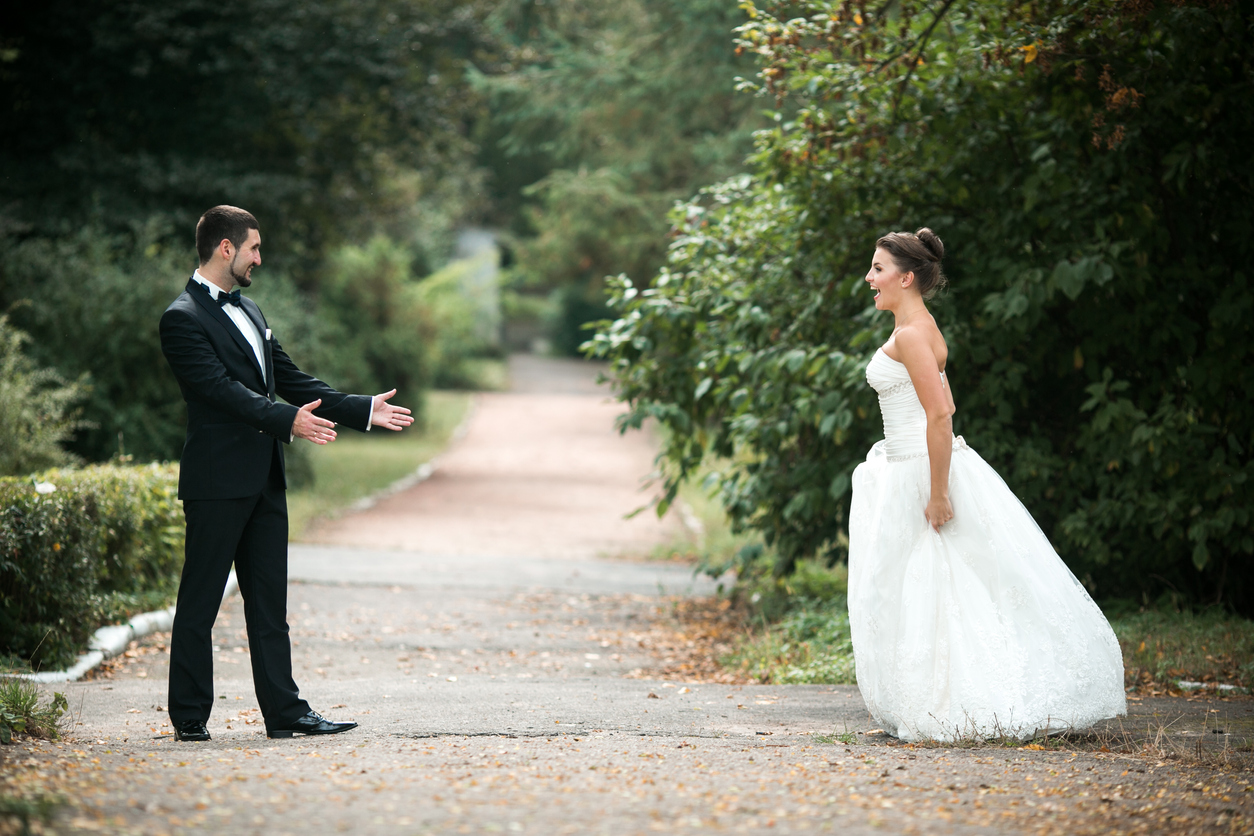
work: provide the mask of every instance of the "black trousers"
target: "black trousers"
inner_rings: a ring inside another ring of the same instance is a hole
[[[293,680],[289,629],[286,621],[288,520],[285,492],[277,458],[263,492],[252,497],[226,500],[187,500],[183,503],[186,522],[186,547],[172,635],[168,704],[169,717],[175,726],[192,719],[207,722],[214,704],[212,630],[233,562],[243,600],[255,692],[267,727],[286,725],[310,711]]]

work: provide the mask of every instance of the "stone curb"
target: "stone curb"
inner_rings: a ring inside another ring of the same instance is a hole
[[[115,657],[125,651],[131,641],[145,637],[155,632],[171,630],[176,607],[173,605],[165,609],[136,615],[126,624],[101,627],[93,635],[88,643],[88,652],[79,656],[77,663],[67,670],[12,674],[6,676],[48,684],[76,681],[107,659]],[[223,603],[239,589],[236,575],[233,569],[229,575],[222,599]]]

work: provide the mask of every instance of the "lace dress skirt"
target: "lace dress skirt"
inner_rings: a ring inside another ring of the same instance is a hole
[[[1051,546],[1038,525],[997,473],[959,438],[955,438],[950,481],[954,518],[935,533],[922,513],[931,494],[928,454],[890,457],[881,441],[854,473],[850,523],[849,608],[858,684],[871,714],[884,730],[905,741],[1016,738],[1083,727],[1126,713],[1121,650],[1104,615]]]

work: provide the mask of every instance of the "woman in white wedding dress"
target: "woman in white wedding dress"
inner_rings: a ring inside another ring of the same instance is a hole
[[[974,739],[1004,736],[1023,739],[1039,734],[1087,727],[1100,720],[1126,714],[1121,651],[1111,628],[1098,607],[1055,552],[1037,524],[996,472],[951,429],[954,402],[945,373],[947,346],[924,301],[942,284],[943,243],[926,227],[915,233],[892,233],[879,240],[866,280],[875,290],[875,308],[893,312],[897,327],[866,368],[867,380],[879,395],[885,434],[855,471],[849,530],[849,611],[858,685],[872,715],[885,731],[905,741]]]

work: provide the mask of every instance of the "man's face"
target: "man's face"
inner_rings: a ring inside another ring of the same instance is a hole
[[[234,253],[230,261],[229,271],[232,278],[238,286],[246,288],[251,286],[251,269],[261,264],[260,249],[260,238],[259,231],[255,229],[250,229],[248,237]]]

